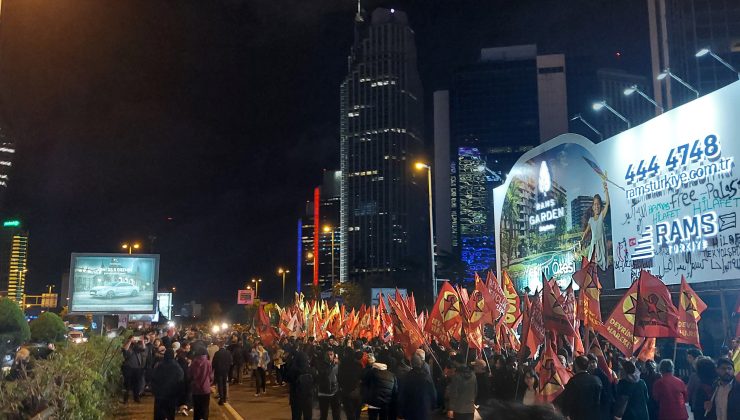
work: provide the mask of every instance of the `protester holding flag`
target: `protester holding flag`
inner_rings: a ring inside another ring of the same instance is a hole
[[[425,368],[425,361],[417,354],[412,357],[411,364],[413,369],[405,375],[400,386],[399,403],[399,417],[408,420],[431,420],[431,412],[436,400],[436,391],[431,377]]]
[[[467,366],[465,358],[460,354],[455,362],[455,372],[451,379],[447,389],[448,399],[447,416],[449,419],[462,420],[473,420],[475,411],[475,401],[477,393],[477,381],[470,368]]]

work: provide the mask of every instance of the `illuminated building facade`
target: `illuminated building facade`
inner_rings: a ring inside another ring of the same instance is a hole
[[[452,248],[452,254],[459,257],[468,267],[464,280],[472,281],[474,274],[496,266],[495,253],[492,190],[505,180],[510,169],[521,155],[546,140],[568,131],[565,61],[563,54],[538,55],[536,45],[513,46],[481,49],[479,62],[460,68],[454,73],[450,90],[446,95],[435,94],[435,142],[449,138],[450,161],[449,176],[439,173],[443,170],[438,162],[436,180],[449,181],[450,220],[451,224],[450,244],[440,244],[441,249]],[[442,220],[445,216],[437,214],[436,218]]]
[[[25,284],[27,269],[28,237],[28,232],[22,228],[20,222],[16,220],[10,220],[4,222],[0,232],[0,284],[7,285],[7,297],[22,305],[25,292]]]
[[[355,41],[349,57],[349,71],[342,84],[340,92],[341,194],[340,281],[358,281],[387,286],[397,281],[413,281],[421,278],[428,260],[428,239],[425,191],[427,175],[423,172],[415,173],[413,165],[423,146],[422,134],[423,120],[423,93],[417,69],[414,35],[405,13],[392,9],[378,8],[367,18],[357,13]]]

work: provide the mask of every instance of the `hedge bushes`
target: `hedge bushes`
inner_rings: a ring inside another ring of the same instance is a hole
[[[49,312],[44,312],[36,319],[30,322],[31,340],[37,342],[56,342],[64,339],[67,329],[62,319],[56,314]]]
[[[70,344],[60,346],[57,352],[46,360],[34,360],[31,378],[14,381],[0,380],[0,418],[7,418],[12,420],[31,418],[40,414],[39,418],[72,419],[95,419],[112,417],[121,388],[121,373],[120,369],[122,358],[120,350],[121,338],[111,340],[101,337],[91,337],[88,343],[78,345]]]

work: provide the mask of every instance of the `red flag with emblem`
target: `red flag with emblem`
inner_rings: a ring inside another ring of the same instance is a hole
[[[273,343],[276,338],[277,338],[277,334],[270,324],[269,318],[264,310],[264,305],[260,305],[258,309],[257,319],[255,323],[256,328],[261,340],[266,347],[270,347]]]
[[[597,267],[593,256],[590,262],[584,257],[582,257],[581,268],[572,276],[574,280],[579,287],[578,305],[577,318],[583,321],[583,326],[592,326],[601,325],[602,321],[600,306],[600,292],[601,286],[598,277]]]
[[[543,273],[543,316],[544,326],[546,330],[551,330],[567,336],[575,336],[575,331],[567,318],[563,307],[557,298],[550,282],[545,277]],[[558,288],[556,284],[554,288]]]
[[[554,350],[551,345],[546,345],[543,355],[535,369],[539,377],[539,385],[541,398],[548,402],[552,402],[563,390],[572,375],[567,370],[561,363]]]
[[[503,279],[502,284],[502,288],[507,300],[508,304],[505,314],[505,322],[510,328],[514,328],[517,323],[521,321],[521,302],[511,279],[506,271],[503,271],[502,277]]]
[[[489,271],[486,279],[486,286],[488,289],[493,300],[494,304],[490,307],[492,323],[498,321],[507,311],[508,305],[508,301],[498,280],[494,275],[492,271]]]
[[[636,311],[638,290],[638,282],[634,282],[617,304],[611,314],[602,325],[593,326],[594,330],[605,338],[621,352],[627,357],[632,357],[634,350],[634,345],[636,340],[633,334],[634,323]]]
[[[461,317],[460,299],[457,293],[448,282],[444,282],[440,290],[434,306],[433,306],[426,323],[425,332],[442,341],[449,342],[448,331],[453,329],[458,324],[462,322]]]
[[[658,278],[646,271],[642,270],[638,280],[639,294],[635,322],[634,335],[640,337],[674,337],[678,336],[678,315],[677,310],[671,301],[670,292],[662,281]]]
[[[477,280],[475,284],[475,288],[471,296],[471,301],[474,301],[476,306],[483,312],[480,319],[480,324],[494,324],[496,320],[493,316],[498,312],[495,299],[486,285],[477,276]]]
[[[707,309],[707,306],[687,283],[685,278],[682,274],[679,297],[678,316],[679,316],[678,331],[679,335],[676,341],[680,343],[689,344],[693,345],[701,349],[698,327],[698,322],[701,318],[703,311]]]
[[[648,360],[654,360],[656,348],[656,338],[646,338],[642,347],[637,357],[640,361],[644,362]]]

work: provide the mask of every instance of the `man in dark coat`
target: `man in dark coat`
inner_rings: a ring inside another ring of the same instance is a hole
[[[363,380],[364,399],[368,406],[368,416],[370,420],[389,420],[396,409],[398,386],[396,377],[388,368],[388,364],[376,362],[374,357],[369,357],[368,361],[372,367]]]
[[[214,375],[214,382],[216,383],[219,397],[218,405],[222,405],[227,401],[228,387],[228,377],[233,362],[232,355],[224,346],[222,342],[219,345],[219,350],[214,355],[212,364]]]
[[[230,382],[233,384],[241,384],[241,377],[245,361],[243,346],[240,338],[238,341],[232,342],[229,347],[229,351],[231,352],[233,362],[230,374]],[[233,337],[233,339],[237,339],[237,337]]]
[[[122,348],[123,360],[122,370],[124,382],[124,395],[123,402],[128,403],[129,391],[133,394],[134,401],[139,403],[142,390],[142,385],[146,358],[144,354],[146,350],[140,338],[136,338],[131,335],[124,343]]]
[[[153,371],[151,384],[153,393],[155,398],[154,407],[154,420],[174,420],[176,415],[178,399],[183,386],[184,377],[184,373],[181,367],[175,360],[174,351],[170,349],[165,351],[163,362],[158,365]]]
[[[290,386],[289,391],[289,402],[291,406],[291,410],[292,420],[312,420],[313,398],[315,388],[313,371],[310,366],[309,359],[306,353],[302,351],[296,351],[287,369],[286,378]]]
[[[589,360],[586,356],[578,356],[574,361],[575,376],[570,379],[561,393],[555,400],[554,404],[560,408],[564,415],[568,416],[572,420],[599,420],[601,415],[600,410],[600,403],[602,387],[601,380],[588,372]]]
[[[363,369],[360,361],[363,356],[363,352],[348,349],[340,363],[338,371],[338,380],[340,389],[340,393],[347,420],[359,420],[361,409],[361,403],[362,401],[360,384],[362,379]]]
[[[399,403],[400,407],[399,411],[401,417],[407,420],[427,420],[431,419],[431,411],[436,401],[436,391],[431,376],[424,367],[425,363],[419,355],[414,355],[411,362],[412,368],[404,377],[400,385]]]

